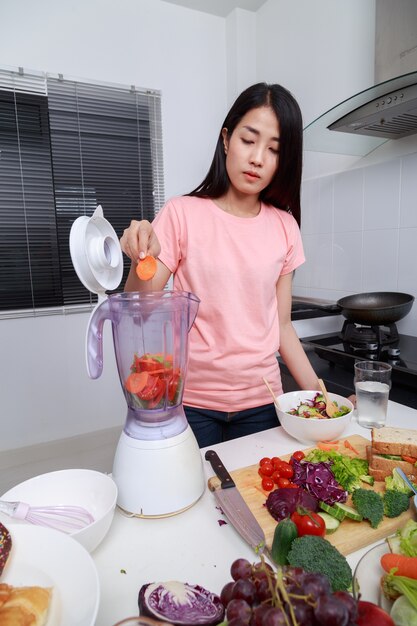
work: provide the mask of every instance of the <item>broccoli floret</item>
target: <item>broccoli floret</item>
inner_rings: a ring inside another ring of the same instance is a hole
[[[311,535],[306,535],[293,540],[290,551],[287,557],[289,564],[296,567],[301,567],[309,572],[319,572],[327,577],[331,585],[333,591],[345,591],[351,588],[352,580],[352,571],[345,557],[328,541],[322,537]]]
[[[361,475],[360,477],[361,481],[362,481],[371,486],[375,485],[374,484],[374,477],[370,475]]]
[[[361,488],[354,490],[352,497],[354,507],[356,508],[359,514],[370,522],[372,528],[376,528],[382,520],[384,513],[384,504],[383,499],[379,494],[372,490]]]
[[[401,491],[390,490],[386,490],[383,496],[384,512],[384,516],[391,518],[397,517],[409,509],[409,496]]]
[[[401,492],[411,496],[413,492],[412,491],[398,473],[393,469],[392,475],[385,477],[385,485],[387,490],[392,490]],[[417,485],[416,486],[417,489]]]

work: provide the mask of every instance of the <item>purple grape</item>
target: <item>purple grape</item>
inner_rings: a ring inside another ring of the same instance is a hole
[[[238,618],[244,621],[247,625],[251,619],[252,610],[248,603],[242,599],[232,599],[228,604],[226,610],[226,617],[228,622],[234,619]]]
[[[255,582],[255,590],[256,590],[254,602],[257,603],[263,603],[271,598],[271,592],[268,580],[264,579]]]
[[[331,590],[330,583],[327,577],[319,573],[307,573],[304,578],[302,584],[303,590],[303,594],[307,595],[311,595],[313,599],[317,599],[321,595],[326,594],[330,594]]]
[[[220,598],[223,605],[226,608],[228,604],[232,598],[232,591],[235,583],[234,581],[230,581],[223,587],[220,594]]]
[[[346,591],[336,591],[333,595],[343,602],[348,610],[349,614],[349,618],[351,622],[356,622],[358,611],[357,601],[353,597],[351,594]]]
[[[314,610],[314,615],[320,626],[347,626],[349,619],[349,612],[344,603],[333,595],[320,595]]]
[[[248,621],[241,618],[235,618],[228,621],[228,626],[248,626],[249,622]]]
[[[286,626],[287,622],[286,617],[282,609],[278,608],[270,608],[264,615],[262,621],[262,626]]]
[[[257,607],[253,609],[250,624],[250,626],[262,626],[262,621],[265,614],[271,607],[267,604],[261,604],[257,606]]]
[[[292,582],[296,583],[300,585],[302,584],[304,579],[307,574],[301,567],[289,566],[285,566],[283,569],[284,577],[288,580]]]
[[[314,622],[314,612],[313,607],[306,603],[305,601],[296,599],[298,600],[291,600],[291,603],[293,610],[298,626],[311,626]],[[289,607],[286,607],[286,611],[288,616],[292,615],[291,614]]]
[[[236,560],[232,563],[230,571],[232,578],[236,581],[240,579],[247,579],[251,577],[252,571],[252,567],[248,560],[241,558]]]
[[[255,584],[251,580],[245,579],[239,579],[234,583],[233,588],[231,594],[233,599],[242,599],[246,601],[250,605],[252,605],[255,599],[256,591]]]

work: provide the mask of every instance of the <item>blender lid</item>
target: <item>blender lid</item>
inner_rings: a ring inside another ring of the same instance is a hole
[[[91,217],[83,216],[76,219],[72,225],[70,235],[70,252],[73,265],[79,279],[88,290],[104,299],[106,290],[114,290],[119,286],[123,273],[123,257],[118,237],[112,226],[104,217],[102,207],[99,205]]]

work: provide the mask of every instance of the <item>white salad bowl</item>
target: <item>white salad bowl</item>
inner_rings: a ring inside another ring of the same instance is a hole
[[[68,533],[91,553],[99,545],[109,531],[114,515],[117,497],[117,486],[111,477],[101,472],[85,469],[68,469],[51,472],[36,476],[21,483],[2,494],[1,500],[12,502],[23,502],[28,504],[32,507],[75,506],[84,508],[93,516],[94,521],[81,529]],[[12,518],[4,518],[4,523],[28,524],[28,521],[17,521]]]
[[[333,441],[339,439],[349,424],[351,420],[354,408],[353,404],[346,398],[337,394],[331,393],[328,394],[331,400],[337,403],[339,407],[343,405],[349,408],[349,412],[341,417],[327,418],[308,418],[288,413],[288,411],[300,407],[298,406],[308,400],[313,400],[315,395],[320,392],[307,390],[308,391],[294,391],[283,394],[277,397],[277,402],[279,406],[276,410],[281,425],[288,434],[299,441],[310,445],[322,441]]]

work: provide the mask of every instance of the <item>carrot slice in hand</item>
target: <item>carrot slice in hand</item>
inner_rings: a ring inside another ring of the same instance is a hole
[[[156,272],[157,268],[157,263],[156,259],[152,256],[149,255],[144,258],[139,260],[137,265],[136,270],[137,275],[140,280],[147,281],[153,278]]]

